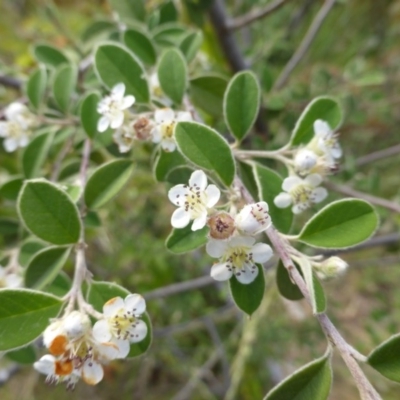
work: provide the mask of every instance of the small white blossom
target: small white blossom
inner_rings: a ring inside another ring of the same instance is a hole
[[[319,150],[325,155],[327,159],[332,161],[341,157],[342,155],[342,150],[337,138],[337,136],[326,121],[320,120],[319,119],[314,122],[314,130],[316,143]]]
[[[155,124],[156,124],[152,131],[152,141],[155,143],[160,143],[161,147],[166,151],[171,152],[176,149],[176,143],[174,137],[174,129],[177,122],[184,121],[192,121],[191,113],[187,112],[179,112],[175,113],[171,108],[165,108],[156,110],[154,114]]]
[[[257,276],[259,271],[255,263],[263,263],[269,260],[272,256],[273,252],[269,245],[262,243],[255,243],[254,237],[244,236],[235,236],[228,240],[216,240],[212,239],[207,243],[206,248],[207,253],[212,257],[219,258],[219,262],[213,265],[211,269],[211,275],[215,280],[222,281],[228,280],[234,275],[239,282],[243,284],[248,284],[254,281]]]
[[[147,308],[143,297],[137,294],[132,294],[127,296],[124,301],[121,297],[116,297],[108,301],[103,307],[104,319],[97,321],[93,328],[93,334],[96,340],[103,342],[109,342],[113,340],[122,341],[126,342],[127,355],[129,351],[129,343],[135,343],[141,341],[146,337],[148,329],[146,324],[140,318]]]
[[[133,105],[135,101],[135,97],[132,95],[124,96],[125,90],[125,86],[123,83],[119,83],[112,88],[110,95],[102,99],[98,104],[97,108],[97,112],[102,115],[98,122],[97,128],[99,132],[105,132],[110,126],[113,130],[121,127],[124,121],[125,113],[124,111]]]
[[[5,268],[0,265],[0,289],[3,288],[17,288],[22,286],[23,282],[22,276],[18,275],[17,273],[11,272],[6,268]]]
[[[133,130],[130,126],[126,125],[123,125],[117,129],[113,134],[113,137],[114,141],[118,146],[119,150],[121,153],[125,153],[129,151],[132,147],[134,140],[134,134]]]
[[[348,264],[344,260],[336,256],[332,256],[334,257],[330,257],[315,267],[318,277],[322,279],[331,279],[339,276],[343,274],[348,269]]]
[[[275,205],[280,208],[285,208],[292,204],[292,209],[293,213],[298,214],[309,208],[314,204],[321,202],[327,197],[327,190],[321,187],[317,187],[322,181],[322,177],[317,174],[311,174],[302,179],[296,176],[289,176],[283,181],[282,188],[286,193],[280,193],[274,200]]]
[[[196,170],[191,175],[188,185],[179,184],[170,189],[168,194],[169,200],[179,208],[173,212],[171,219],[171,223],[174,228],[183,228],[187,226],[191,220],[194,220],[193,224],[191,228],[193,231],[198,230],[203,228],[207,222],[208,210],[214,206],[218,201],[220,197],[220,191],[215,185],[211,184],[207,186],[207,175],[201,170]]]
[[[253,204],[249,204],[244,207],[235,218],[236,227],[242,232],[247,235],[255,235],[267,229],[271,225],[271,221],[270,217],[268,213],[269,208],[267,203],[264,201]]]

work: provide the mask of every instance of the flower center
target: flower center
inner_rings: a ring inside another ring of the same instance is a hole
[[[185,211],[190,213],[192,219],[195,219],[201,215],[206,210],[205,203],[206,201],[204,192],[201,192],[199,187],[195,184],[191,187],[184,186],[187,188],[187,192],[185,195],[186,199],[184,203]]]
[[[238,247],[232,248],[229,252],[227,256],[226,262],[233,268],[235,269],[236,268],[240,270],[244,268],[243,267],[247,265],[249,266],[253,265],[252,253],[249,252],[250,248],[246,247],[242,246],[244,247]]]
[[[175,121],[167,121],[169,122],[164,122],[161,126],[161,133],[164,139],[171,138],[172,138],[175,124],[176,124]]]
[[[294,203],[297,204],[308,203],[310,200],[312,196],[313,189],[311,186],[304,184],[300,185],[299,185],[293,189],[292,189],[290,193],[292,197]]]
[[[124,309],[120,309],[110,320],[110,326],[113,333],[116,338],[126,340],[130,334],[129,330],[135,325],[136,318],[128,312],[127,313]]]

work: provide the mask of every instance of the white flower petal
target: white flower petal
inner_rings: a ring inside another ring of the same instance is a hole
[[[129,329],[129,338],[128,338],[130,343],[136,343],[141,341],[146,337],[148,330],[147,326],[145,322],[141,320],[136,321],[136,322],[134,327]]]
[[[255,238],[250,236],[234,236],[229,242],[229,246],[232,247],[243,246],[248,247],[252,247],[255,242]]]
[[[332,147],[331,152],[332,157],[336,158],[340,158],[342,156],[343,152],[341,146],[340,147],[339,143],[337,143]]]
[[[190,213],[186,212],[185,209],[180,207],[181,208],[176,209],[172,215],[171,218],[171,224],[174,228],[178,228],[178,229],[186,227],[189,224],[190,220]]]
[[[194,219],[191,229],[193,231],[199,230],[203,228],[206,224],[207,220],[207,212],[204,210],[200,216]]]
[[[326,189],[322,187],[317,187],[319,188],[314,189],[312,193],[312,199],[314,203],[318,203],[322,201],[327,197],[328,193]]]
[[[292,210],[293,213],[295,214],[299,214],[305,210],[305,209],[309,207],[303,203],[299,203],[301,204],[297,204],[293,205]]]
[[[232,276],[232,270],[228,269],[226,263],[217,263],[217,264],[212,265],[210,274],[212,278],[218,281],[224,281],[229,280]]]
[[[103,378],[104,373],[101,364],[98,363],[90,359],[89,359],[85,361],[85,362],[82,369],[82,378],[84,382],[90,385],[95,385],[100,382]]]
[[[332,131],[328,123],[325,121],[318,119],[313,124],[315,134],[318,136],[322,136],[329,135]]]
[[[176,119],[178,122],[183,121],[191,121],[193,120],[190,112],[178,112],[176,118]]]
[[[36,370],[41,373],[47,375],[53,375],[55,372],[55,364],[56,360],[54,356],[50,355],[45,355],[41,357],[39,361],[35,362],[33,365]]]
[[[280,193],[279,195],[274,198],[274,203],[277,207],[281,208],[285,208],[289,206],[292,202],[292,200],[291,196],[287,193]]]
[[[256,243],[252,248],[251,252],[253,256],[253,260],[258,263],[263,263],[267,261],[272,257],[273,253],[272,248],[268,245],[264,243]]]
[[[116,339],[115,337],[111,337],[109,341],[105,342],[98,343],[96,346],[96,350],[98,354],[99,354],[101,359],[104,359],[108,361],[113,360],[118,358],[122,358],[121,354],[121,350],[119,346],[120,340]]]
[[[290,176],[286,178],[285,178],[282,185],[282,189],[287,192],[291,191],[292,189],[302,183],[302,179],[296,176]]]
[[[110,326],[107,320],[103,319],[102,320],[98,320],[94,325],[92,331],[93,336],[95,340],[101,343],[103,342],[107,342],[111,339],[112,335],[110,330]]]
[[[176,147],[176,144],[174,139],[172,138],[164,138],[161,142],[161,146],[163,149],[163,150],[167,152],[171,152],[175,151]]]
[[[113,118],[110,124],[110,125],[112,129],[116,129],[122,126],[124,119],[124,112],[119,110],[115,112],[115,115],[113,115]]]
[[[99,132],[103,132],[107,130],[109,126],[110,121],[109,120],[106,116],[102,116],[99,120],[97,125],[97,129]]]
[[[15,151],[18,147],[18,141],[13,138],[6,138],[3,143],[4,149],[5,147],[6,152],[11,152]]]
[[[135,97],[133,95],[129,95],[125,97],[124,97],[121,104],[121,109],[124,110],[132,106],[135,102]]]
[[[218,258],[224,255],[228,247],[228,245],[226,241],[210,239],[207,243],[206,246],[206,250],[207,254],[214,258]]]
[[[236,273],[235,276],[238,281],[243,284],[249,284],[255,280],[258,275],[259,271],[257,267],[255,268],[245,268]]]
[[[125,302],[125,309],[132,312],[133,315],[139,315],[144,313],[146,309],[146,304],[145,300],[141,295],[137,294],[131,294],[126,297]]]
[[[125,84],[123,83],[118,83],[112,88],[111,92],[112,96],[116,99],[122,99],[124,95],[125,91]]]
[[[168,193],[168,197],[169,199],[174,205],[179,206],[183,206],[185,202],[186,198],[186,196],[189,192],[187,186],[182,184],[178,184],[170,189]]]
[[[22,277],[16,274],[12,273],[11,274],[7,274],[4,279],[6,284],[6,287],[9,288],[17,288],[22,286],[23,282],[23,281]]]
[[[203,170],[197,170],[192,173],[190,178],[189,181],[189,186],[192,186],[190,187],[196,186],[200,191],[204,191],[206,189],[207,183],[207,177]]]
[[[130,345],[129,341],[125,340],[121,340],[115,339],[114,341],[118,348],[118,353],[116,357],[114,358],[125,358],[129,353],[130,349]]]
[[[153,143],[160,143],[160,142],[162,139],[162,134],[160,128],[156,126],[156,128],[155,126],[151,132],[152,140]]]
[[[304,180],[311,185],[311,186],[316,187],[321,183],[323,179],[321,175],[317,174],[309,174]]]
[[[170,121],[174,120],[175,116],[175,114],[173,110],[169,108],[165,108],[161,109],[157,109],[154,114],[154,118],[157,124],[158,123],[162,123],[166,121]]]
[[[103,313],[105,317],[110,317],[114,315],[117,312],[124,307],[124,300],[120,297],[114,297],[106,302],[103,307]]]
[[[213,207],[216,203],[217,204],[220,198],[220,195],[221,193],[219,189],[216,185],[212,184],[210,184],[205,190],[205,192],[207,196],[206,206],[209,208]]]

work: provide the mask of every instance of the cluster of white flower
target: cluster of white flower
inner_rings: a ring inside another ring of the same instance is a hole
[[[203,171],[197,170],[192,173],[188,185],[177,185],[170,189],[168,196],[171,202],[178,207],[172,215],[171,223],[174,228],[184,228],[193,220],[191,229],[195,231],[201,229],[207,224],[210,229],[209,238],[206,248],[207,254],[220,260],[211,267],[211,275],[215,280],[222,281],[229,280],[233,275],[241,284],[248,284],[254,281],[259,271],[255,263],[264,263],[272,257],[272,250],[270,246],[264,243],[256,243],[254,236],[268,228],[271,224],[267,203],[263,202],[247,205],[237,214],[218,211],[213,208],[220,199],[220,190],[213,184],[207,185],[207,176]]]
[[[5,109],[4,114],[6,121],[0,121],[0,137],[4,138],[3,144],[4,148],[7,152],[13,152],[19,147],[25,147],[29,142],[30,138],[33,134],[32,129],[38,125],[38,119],[23,103],[13,102]]]
[[[327,122],[322,120],[316,120],[314,123],[314,136],[310,142],[305,146],[298,149],[295,154],[293,162],[294,166],[294,170],[290,176],[285,179],[282,185],[283,192],[278,195],[274,200],[275,205],[280,208],[285,208],[291,205],[293,213],[297,214],[324,200],[327,196],[327,189],[318,186],[322,183],[325,176],[337,170],[338,166],[338,160],[342,155],[342,150],[338,141],[337,134],[332,130]]]
[[[14,268],[9,268],[0,266],[0,289],[5,288],[16,288],[21,287],[23,283],[22,274],[16,272]]]
[[[159,144],[164,151],[171,152],[176,149],[176,143],[174,137],[174,129],[177,122],[182,121],[192,121],[191,113],[180,111],[176,112],[170,108],[162,108],[155,111],[152,119],[143,116],[136,117],[129,113],[128,109],[135,103],[135,99],[133,95],[124,96],[125,92],[125,85],[121,82],[112,88],[111,93],[100,101],[97,108],[98,113],[102,115],[98,122],[97,128],[99,132],[103,132],[110,128],[115,129],[113,136],[114,140],[118,146],[121,153],[126,153],[131,149],[135,140],[148,141]]]
[[[46,381],[50,383],[65,383],[68,389],[72,389],[80,378],[89,385],[95,385],[103,379],[103,365],[114,359],[125,358],[130,350],[130,344],[143,340],[147,334],[147,325],[140,319],[146,308],[145,300],[139,294],[132,294],[127,296],[124,301],[120,296],[110,300],[103,306],[103,319],[98,320],[93,327],[87,314],[77,311],[73,311],[67,315],[52,322],[43,333],[43,342],[51,354],[44,355],[39,361],[34,363],[35,369],[47,376]]]

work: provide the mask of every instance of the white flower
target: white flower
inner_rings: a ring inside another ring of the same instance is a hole
[[[8,272],[6,268],[3,268],[0,264],[0,289],[3,288],[17,288],[22,286],[23,282],[23,280],[21,276],[13,272]]]
[[[123,123],[125,114],[124,111],[133,105],[135,101],[135,97],[133,95],[129,95],[124,97],[125,90],[125,86],[122,82],[113,87],[109,96],[107,96],[100,101],[97,107],[97,112],[102,115],[98,122],[97,128],[99,132],[103,132],[107,130],[109,126],[113,129],[121,127]]]
[[[220,259],[218,263],[214,264],[211,269],[211,275],[215,280],[222,281],[230,279],[234,275],[239,282],[243,284],[248,284],[254,281],[258,274],[258,269],[255,263],[263,263],[269,260],[273,253],[271,248],[268,244],[260,243],[254,244],[256,240],[252,237],[244,236],[236,236],[228,240],[216,240],[212,239],[207,243],[206,248],[207,253],[212,257]]]
[[[171,219],[171,223],[174,228],[183,228],[187,226],[191,220],[194,220],[192,227],[191,226],[192,231],[198,230],[203,228],[207,222],[208,210],[216,204],[220,197],[220,191],[215,185],[211,184],[207,186],[207,175],[201,170],[197,170],[192,173],[189,181],[189,185],[178,184],[169,190],[168,194],[169,200],[179,208],[173,212]]]
[[[342,155],[342,150],[338,141],[337,136],[332,130],[328,123],[325,121],[317,119],[314,123],[314,128],[315,138],[317,142],[318,149],[327,157],[328,161],[340,158]]]
[[[125,153],[129,151],[132,147],[134,140],[134,134],[133,129],[129,126],[127,125],[123,125],[120,127],[114,132],[113,136],[114,142],[118,145],[120,153]]]
[[[295,157],[294,158],[294,165],[297,172],[301,173],[310,171],[317,163],[318,160],[318,156],[312,151],[306,148],[302,148],[297,152]]]
[[[321,187],[317,187],[322,181],[322,177],[317,174],[311,174],[302,179],[296,176],[289,176],[283,181],[282,188],[286,193],[280,193],[274,200],[275,205],[280,208],[285,208],[292,204],[293,204],[292,209],[293,213],[297,214],[309,208],[314,204],[321,202],[327,197],[327,190]]]
[[[126,356],[129,351],[129,343],[135,343],[141,341],[146,337],[148,329],[144,321],[139,318],[146,311],[146,306],[144,298],[137,294],[132,294],[127,296],[124,301],[121,297],[116,297],[108,301],[103,307],[104,319],[97,321],[93,328],[93,334],[96,340],[100,342],[109,342],[115,340],[119,342],[125,342]]]
[[[184,121],[192,121],[191,113],[187,112],[179,112],[175,113],[172,109],[168,108],[160,109],[155,111],[154,116],[155,121],[156,125],[152,131],[152,141],[155,143],[160,143],[162,148],[166,151],[170,152],[174,151],[176,147],[176,143],[174,137],[174,129],[177,122]]]
[[[271,225],[271,221],[270,217],[268,213],[269,208],[267,203],[264,201],[253,204],[249,204],[245,206],[235,218],[236,227],[246,235],[255,235],[267,229]]]

